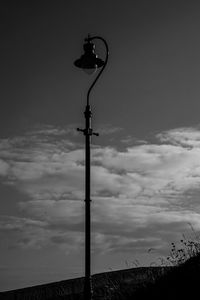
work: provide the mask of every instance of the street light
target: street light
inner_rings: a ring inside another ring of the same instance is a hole
[[[99,36],[95,36],[91,37],[89,35],[85,40],[84,49],[84,53],[81,58],[76,60],[74,63],[75,66],[82,69],[88,73],[93,73],[99,69],[100,69],[99,73],[95,78],[88,90],[87,95],[87,101],[85,111],[84,113],[85,117],[85,129],[76,128],[77,130],[82,132],[85,136],[85,272],[84,295],[84,300],[92,300],[92,293],[91,270],[91,225],[90,202],[91,202],[90,195],[90,169],[91,165],[90,158],[90,150],[91,136],[94,135],[98,136],[100,134],[93,132],[91,124],[92,113],[90,103],[90,94],[92,89],[105,68],[108,60],[108,56],[109,52],[107,42],[103,38]],[[105,61],[99,58],[98,57],[95,52],[95,45],[91,42],[96,39],[100,40],[104,43],[106,50],[106,54]]]

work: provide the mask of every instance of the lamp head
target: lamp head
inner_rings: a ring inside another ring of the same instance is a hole
[[[93,73],[99,68],[103,66],[105,62],[102,59],[98,58],[97,54],[95,52],[95,45],[92,43],[91,42],[89,37],[87,40],[86,38],[86,42],[83,47],[84,49],[84,54],[78,59],[74,62],[74,65],[79,68],[83,69],[86,73],[90,74]]]

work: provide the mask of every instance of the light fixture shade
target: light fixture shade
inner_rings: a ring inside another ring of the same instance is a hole
[[[95,45],[89,41],[86,42],[83,47],[85,52],[81,57],[81,58],[76,60],[74,63],[75,66],[84,70],[89,69],[95,69],[99,68],[103,66],[105,62],[101,59],[95,54]]]

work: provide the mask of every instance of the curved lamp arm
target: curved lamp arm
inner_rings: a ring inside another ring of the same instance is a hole
[[[103,41],[104,44],[106,48],[106,55],[105,62],[103,66],[98,74],[91,85],[87,93],[87,105],[89,105],[89,99],[91,91],[94,86],[102,73],[104,70],[107,64],[109,52],[108,45],[105,39],[99,36],[90,37],[90,36],[84,40],[89,41],[91,41],[95,39],[99,39],[99,40]]]

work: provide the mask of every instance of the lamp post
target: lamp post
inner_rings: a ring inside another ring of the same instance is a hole
[[[90,156],[90,152],[91,136],[94,135],[98,136],[98,133],[93,132],[91,121],[92,117],[92,113],[90,103],[90,94],[92,89],[102,73],[106,66],[108,59],[108,46],[107,42],[103,38],[99,36],[95,36],[91,37],[89,35],[85,40],[84,49],[84,53],[81,58],[76,60],[74,63],[75,66],[84,70],[88,73],[94,73],[97,69],[101,69],[100,70],[89,88],[87,94],[87,101],[85,111],[84,113],[85,117],[85,129],[76,128],[77,130],[82,132],[85,136],[85,271],[84,294],[84,300],[92,300],[92,293],[91,270],[91,224],[90,201],[91,203],[90,194],[90,173],[91,165]],[[100,40],[104,43],[106,50],[106,56],[105,61],[99,58],[95,53],[95,45],[91,42],[96,39],[96,40]]]

